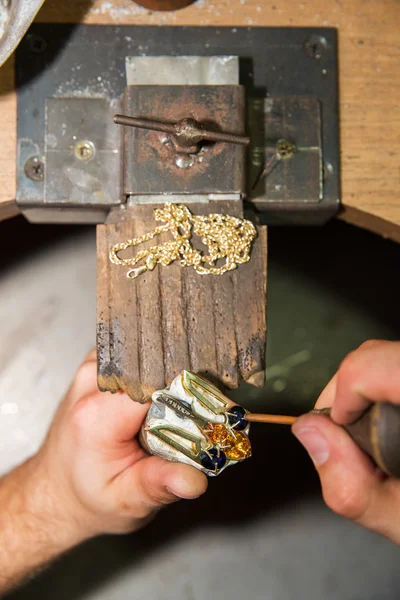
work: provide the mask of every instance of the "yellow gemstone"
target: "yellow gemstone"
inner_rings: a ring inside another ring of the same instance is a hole
[[[236,461],[243,460],[251,457],[251,445],[250,441],[248,437],[245,433],[240,431],[235,431],[235,437],[230,433],[230,442],[232,439],[232,443],[230,448],[226,448],[224,451],[228,459]]]
[[[247,435],[241,431],[232,432],[224,424],[209,424],[207,431],[208,436],[214,444],[219,445],[229,460],[238,461],[246,459],[251,456],[251,444]]]
[[[225,440],[228,444],[229,433],[228,429],[222,424],[212,424],[212,429],[210,433],[210,437],[213,443],[216,444],[224,444]]]

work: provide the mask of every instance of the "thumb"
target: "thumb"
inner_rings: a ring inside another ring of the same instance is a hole
[[[142,459],[122,474],[120,488],[120,495],[124,500],[125,507],[129,508],[133,514],[138,515],[142,518],[146,517],[163,506],[175,502],[179,499],[196,499],[207,490],[208,481],[205,474],[188,465],[166,461],[160,457],[152,456]]]
[[[400,538],[400,526],[397,532],[393,532],[393,523],[400,520],[399,489],[393,485],[393,480],[386,480],[364,453],[355,444],[345,430],[325,416],[308,414],[298,418],[292,428],[293,433],[308,452],[319,474],[325,502],[333,511],[366,527],[393,538]]]

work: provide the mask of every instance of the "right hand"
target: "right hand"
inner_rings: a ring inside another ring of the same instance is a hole
[[[371,402],[389,402],[400,405],[400,342],[373,340],[364,344],[345,358],[336,374],[322,393],[316,404],[316,408],[332,407],[331,419],[310,413],[299,418],[293,426],[292,431],[309,453],[320,476],[324,498],[328,506],[337,513],[383,535],[400,545],[400,480],[383,475],[356,445],[343,428],[337,426],[354,422]]]

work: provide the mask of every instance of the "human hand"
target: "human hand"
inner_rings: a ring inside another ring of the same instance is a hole
[[[207,485],[206,475],[189,466],[165,461],[157,457],[147,455],[138,442],[137,436],[149,406],[134,402],[124,393],[113,394],[100,392],[97,387],[97,369],[95,352],[92,352],[80,368],[70,389],[60,406],[44,444],[33,460],[36,481],[46,480],[52,511],[68,530],[73,539],[67,541],[72,545],[100,533],[121,533],[132,532],[148,522],[161,507],[174,502],[181,498],[189,499],[196,498],[205,492]]]
[[[353,422],[367,408],[371,401],[400,404],[400,342],[392,342],[373,340],[363,344],[345,358],[336,374],[322,393],[316,404],[316,408],[332,407],[331,419],[310,413],[299,418],[293,426],[292,431],[309,453],[320,476],[324,498],[328,506],[337,513],[387,537],[395,543],[400,544],[400,480],[384,476],[351,439],[344,429],[337,426]]]

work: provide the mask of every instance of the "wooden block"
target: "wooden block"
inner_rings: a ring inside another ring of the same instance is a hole
[[[213,304],[213,316],[216,335],[215,337],[216,341],[215,347],[216,355],[217,369],[220,381],[227,387],[232,388],[238,387],[240,380],[240,373],[238,367],[238,349],[236,337],[236,326],[226,326],[231,323],[235,324],[234,292],[233,273],[226,273],[224,277],[223,285],[218,281],[213,278],[211,281]]]
[[[186,290],[183,270],[178,263],[172,263],[167,269],[159,268],[159,274],[161,295],[162,315],[162,329],[164,333],[164,343],[163,348],[165,381],[171,381],[181,369],[191,369],[190,360],[186,305],[185,301],[186,295]]]
[[[114,392],[121,388],[136,400],[145,401],[154,390],[163,388],[183,369],[190,369],[230,388],[236,388],[242,379],[259,386],[263,384],[266,335],[265,307],[266,301],[266,227],[260,227],[250,262],[240,266],[236,271],[219,276],[198,275],[191,266],[183,268],[177,262],[166,267],[160,265],[134,280],[126,278],[127,267],[112,264],[109,260],[109,251],[112,245],[139,235],[154,228],[153,205],[137,205],[120,212],[114,222],[99,226],[97,230],[98,274],[98,338],[99,388]],[[197,215],[220,211],[236,216],[241,216],[241,204],[233,202],[190,205],[192,212]],[[169,234],[165,234],[150,245],[169,239]]]
[[[142,389],[140,385],[139,333],[138,329],[139,321],[137,313],[137,293],[136,286],[128,285],[132,283],[122,274],[113,269],[108,257],[108,252],[116,237],[126,239],[133,232],[128,230],[127,225],[123,222],[113,226],[102,225],[97,227],[97,329],[98,381],[100,389],[116,392],[121,389],[132,397],[142,397]]]
[[[267,235],[266,228],[260,228],[258,237],[255,242],[252,258],[245,269],[238,269],[233,273],[234,289],[233,305],[235,317],[235,323],[240,374],[244,380],[257,386],[262,386],[264,382],[266,307],[259,302],[253,302],[252,294],[257,298],[266,297],[266,279],[263,275],[267,270]],[[250,310],[245,310],[246,305],[252,306]]]
[[[158,267],[155,271],[146,273],[139,277],[132,287],[133,282],[125,277],[127,287],[133,292],[132,288],[136,288],[136,319],[138,332],[139,370],[139,376],[142,387],[142,392],[144,396],[150,395],[154,389],[160,389],[165,382],[164,367],[162,308],[160,282],[160,271]],[[127,236],[124,240],[130,237],[138,237],[155,227],[151,208],[147,206],[138,206],[135,211],[134,220],[125,223]],[[126,268],[120,268],[115,274],[117,286],[121,275],[125,275]],[[129,346],[129,329],[126,341]],[[133,236],[131,234],[133,224]]]

